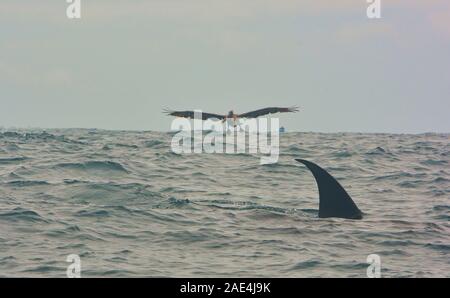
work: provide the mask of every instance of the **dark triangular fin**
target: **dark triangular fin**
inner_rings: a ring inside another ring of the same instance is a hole
[[[297,159],[295,160],[305,165],[313,174],[317,183],[319,191],[319,217],[321,218],[334,217],[352,219],[362,219],[362,213],[348,194],[335,178],[326,171],[314,163],[301,159]]]

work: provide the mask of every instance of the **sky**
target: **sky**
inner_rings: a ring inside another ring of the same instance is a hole
[[[299,114],[280,114],[280,122],[288,131],[421,133],[426,132],[450,132],[450,0],[381,0],[381,19],[369,19],[366,14],[368,3],[362,0],[81,0],[81,19],[67,19],[65,0],[1,0],[0,5],[0,127],[67,128],[73,127],[133,130],[169,130],[172,119],[161,112],[165,108],[179,110],[200,109],[206,112],[225,114],[230,110],[240,113],[269,106],[300,106]]]

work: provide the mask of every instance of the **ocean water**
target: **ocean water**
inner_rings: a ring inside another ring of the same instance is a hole
[[[285,133],[280,136],[280,158],[277,164],[259,165],[260,157],[248,154],[200,154],[176,155],[170,149],[172,134],[159,132],[108,131],[79,129],[61,130],[2,130],[0,134],[0,277],[66,277],[67,255],[76,254],[81,257],[81,277],[366,277],[368,254],[377,254],[381,257],[381,277],[450,277],[450,134],[431,134],[411,135],[342,133],[336,134],[304,133]],[[347,190],[365,215],[364,220],[318,219],[318,192],[312,174],[294,158],[303,158],[318,163],[336,177]]]

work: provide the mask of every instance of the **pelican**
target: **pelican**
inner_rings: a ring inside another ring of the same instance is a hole
[[[235,128],[236,126],[236,121],[240,119],[253,118],[257,118],[261,116],[278,113],[293,112],[298,112],[299,108],[295,106],[287,108],[279,107],[269,107],[241,114],[237,114],[232,110],[228,112],[229,113],[224,115],[212,113],[208,113],[202,112],[202,120],[214,119],[221,120],[224,122],[228,119],[232,119]],[[181,117],[191,119],[193,119],[195,111],[175,111],[167,109],[163,111],[170,116]]]

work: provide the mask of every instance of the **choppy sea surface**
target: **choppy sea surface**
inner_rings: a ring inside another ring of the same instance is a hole
[[[4,130],[0,132],[0,277],[66,277],[67,255],[74,254],[81,256],[81,277],[366,277],[368,254],[377,254],[381,257],[381,277],[450,277],[450,134],[425,134],[415,135],[342,133],[334,134],[308,133],[286,133],[280,135],[280,156],[278,164],[260,165],[260,156],[249,154],[174,154],[169,145],[174,134],[161,132],[111,131],[79,129],[56,130]],[[318,219],[318,188],[311,173],[294,158],[308,159],[325,168],[339,180],[365,215],[364,220]]]

